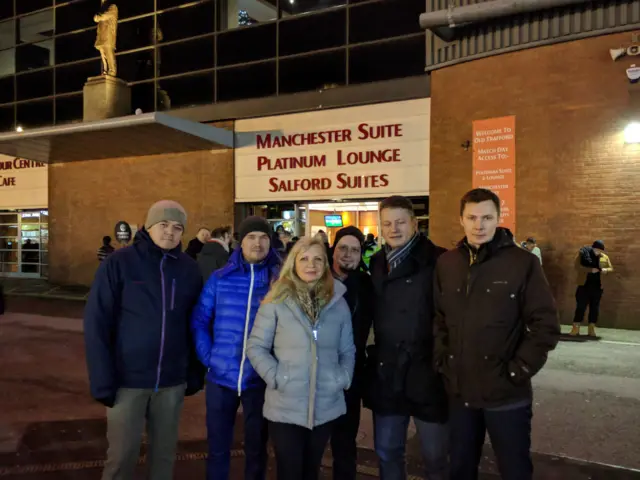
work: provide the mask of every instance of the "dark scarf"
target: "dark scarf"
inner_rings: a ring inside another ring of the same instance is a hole
[[[396,268],[408,257],[414,245],[418,242],[419,238],[419,233],[416,232],[410,240],[402,247],[395,249],[391,249],[388,245],[385,245],[385,253],[388,265],[389,272],[393,271]]]

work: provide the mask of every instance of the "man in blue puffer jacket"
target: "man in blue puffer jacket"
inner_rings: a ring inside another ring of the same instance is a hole
[[[264,382],[254,370],[246,355],[247,343],[259,305],[279,273],[280,259],[276,251],[271,248],[271,230],[267,221],[259,217],[248,217],[239,227],[240,247],[233,252],[226,266],[212,274],[206,284],[195,309],[191,321],[197,354],[201,362],[208,368],[206,393],[208,438],[209,448],[207,470],[207,480],[225,480],[229,479],[230,457],[235,419],[239,403],[243,406],[244,422],[245,455],[246,461],[244,479],[249,480],[264,480],[266,473],[266,444],[267,438],[266,423],[262,415],[265,390]]]
[[[87,363],[92,396],[107,407],[107,434],[109,445],[102,480],[132,479],[138,461],[145,421],[149,440],[149,479],[168,480],[172,478],[180,415],[185,395],[192,395],[203,388],[205,371],[196,358],[188,321],[201,289],[202,281],[197,263],[181,251],[180,243],[187,217],[183,207],[174,201],[164,200],[152,206],[148,213],[144,229],[138,232],[133,246],[117,250],[103,262],[98,270],[85,308],[84,327]]]

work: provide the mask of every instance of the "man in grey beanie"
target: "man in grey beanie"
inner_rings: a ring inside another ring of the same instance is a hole
[[[183,207],[175,201],[161,200],[149,209],[143,230],[138,231],[134,245],[118,250],[104,260],[98,270],[85,308],[84,327],[87,363],[92,397],[107,407],[107,436],[109,445],[102,480],[132,479],[139,456],[143,432],[146,424],[149,447],[148,452],[149,478],[156,480],[172,479],[180,416],[185,395],[193,395],[203,388],[204,368],[197,360],[189,327],[189,317],[202,288],[202,279],[196,262],[181,251],[181,240],[188,218]]]

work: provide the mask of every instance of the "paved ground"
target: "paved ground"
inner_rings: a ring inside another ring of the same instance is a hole
[[[40,300],[24,297],[11,297],[8,302],[10,312],[0,319],[0,477],[15,480],[98,479],[105,448],[104,433],[104,409],[88,399],[81,330],[82,302]],[[628,469],[640,469],[640,335],[617,335],[602,331],[603,342],[563,342],[551,356],[548,366],[536,379],[535,413],[533,443],[536,478],[540,480],[605,480],[640,479],[640,473]],[[181,440],[176,472],[177,479],[204,478],[205,427],[203,395],[187,399],[181,427]],[[366,409],[363,413],[360,441],[359,472],[362,479],[376,477],[375,456],[372,451],[372,428],[370,414]],[[416,438],[411,437],[409,447],[409,471],[414,479],[422,478]],[[242,478],[242,439],[239,432],[235,441],[234,478]],[[488,444],[483,464],[484,480],[497,478]],[[322,478],[330,478],[330,454],[328,452]],[[600,464],[616,465],[623,468],[609,468]]]

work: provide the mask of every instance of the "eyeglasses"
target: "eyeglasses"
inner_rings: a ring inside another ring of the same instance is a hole
[[[358,247],[350,247],[346,245],[341,245],[337,247],[338,252],[342,254],[347,254],[360,255],[361,251],[362,250]]]

